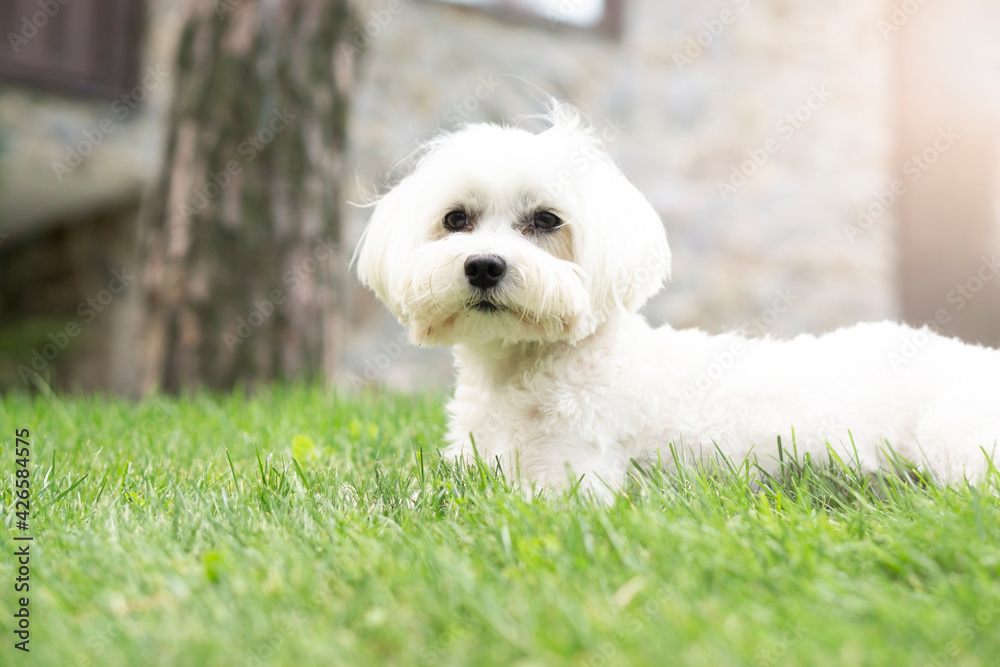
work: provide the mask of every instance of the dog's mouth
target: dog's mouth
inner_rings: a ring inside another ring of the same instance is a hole
[[[492,313],[496,313],[505,310],[503,307],[487,299],[482,299],[471,304],[471,308],[479,312],[491,314]]]

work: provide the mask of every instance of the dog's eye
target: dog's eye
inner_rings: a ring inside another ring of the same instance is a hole
[[[444,218],[443,223],[446,228],[452,231],[459,231],[467,227],[469,223],[468,218],[465,212],[460,210],[449,212]]]
[[[546,211],[539,211],[534,214],[532,221],[533,228],[534,227],[541,230],[552,230],[560,226],[562,223],[561,219],[553,213]]]

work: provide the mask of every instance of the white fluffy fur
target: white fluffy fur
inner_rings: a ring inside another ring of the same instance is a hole
[[[805,335],[786,341],[650,327],[637,312],[669,277],[670,255],[663,226],[652,207],[603,152],[598,139],[573,110],[557,105],[549,116],[551,127],[537,135],[520,129],[478,123],[430,142],[410,174],[378,202],[356,256],[359,276],[407,327],[414,344],[454,344],[458,384],[449,407],[448,456],[468,457],[475,451],[539,488],[561,488],[582,476],[584,487],[604,496],[625,484],[630,464],[674,466],[670,445],[687,461],[711,460],[720,452],[738,462],[754,455],[763,469],[777,468],[779,435],[785,447],[826,459],[828,447],[870,471],[887,464],[886,445],[942,482],[983,481],[1000,434],[1000,352],[892,323],[863,324],[818,337]],[[504,310],[485,314],[471,307],[478,296],[463,273],[466,258],[479,252],[503,256],[508,270],[491,299]],[[541,209],[556,213],[566,224],[550,234],[526,233],[524,220]],[[473,231],[450,232],[442,225],[445,214],[459,207],[475,214]],[[915,337],[923,343],[909,362],[900,365],[893,355]]]

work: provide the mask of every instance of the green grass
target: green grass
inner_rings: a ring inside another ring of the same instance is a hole
[[[13,430],[30,428],[32,451],[31,655],[13,650],[14,564],[8,555],[0,560],[1,665],[446,665],[450,664],[587,665],[1000,665],[1000,508],[995,490],[942,489],[920,484],[875,484],[864,476],[806,466],[782,481],[754,488],[739,474],[640,475],[636,489],[609,508],[567,495],[528,501],[496,479],[489,469],[455,470],[437,457],[445,420],[441,396],[335,396],[307,388],[277,388],[255,396],[156,398],[137,406],[117,399],[8,396],[0,399],[0,478],[5,554],[13,553]]]

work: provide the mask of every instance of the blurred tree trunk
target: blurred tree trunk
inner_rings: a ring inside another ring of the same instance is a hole
[[[340,230],[340,186],[347,108],[353,68],[343,42],[351,38],[352,18],[348,0],[189,0],[179,46],[174,101],[166,140],[164,168],[147,195],[140,218],[141,310],[132,393],[145,394],[158,388],[170,391],[201,386],[220,389],[274,379],[333,376],[338,335],[337,288]]]

